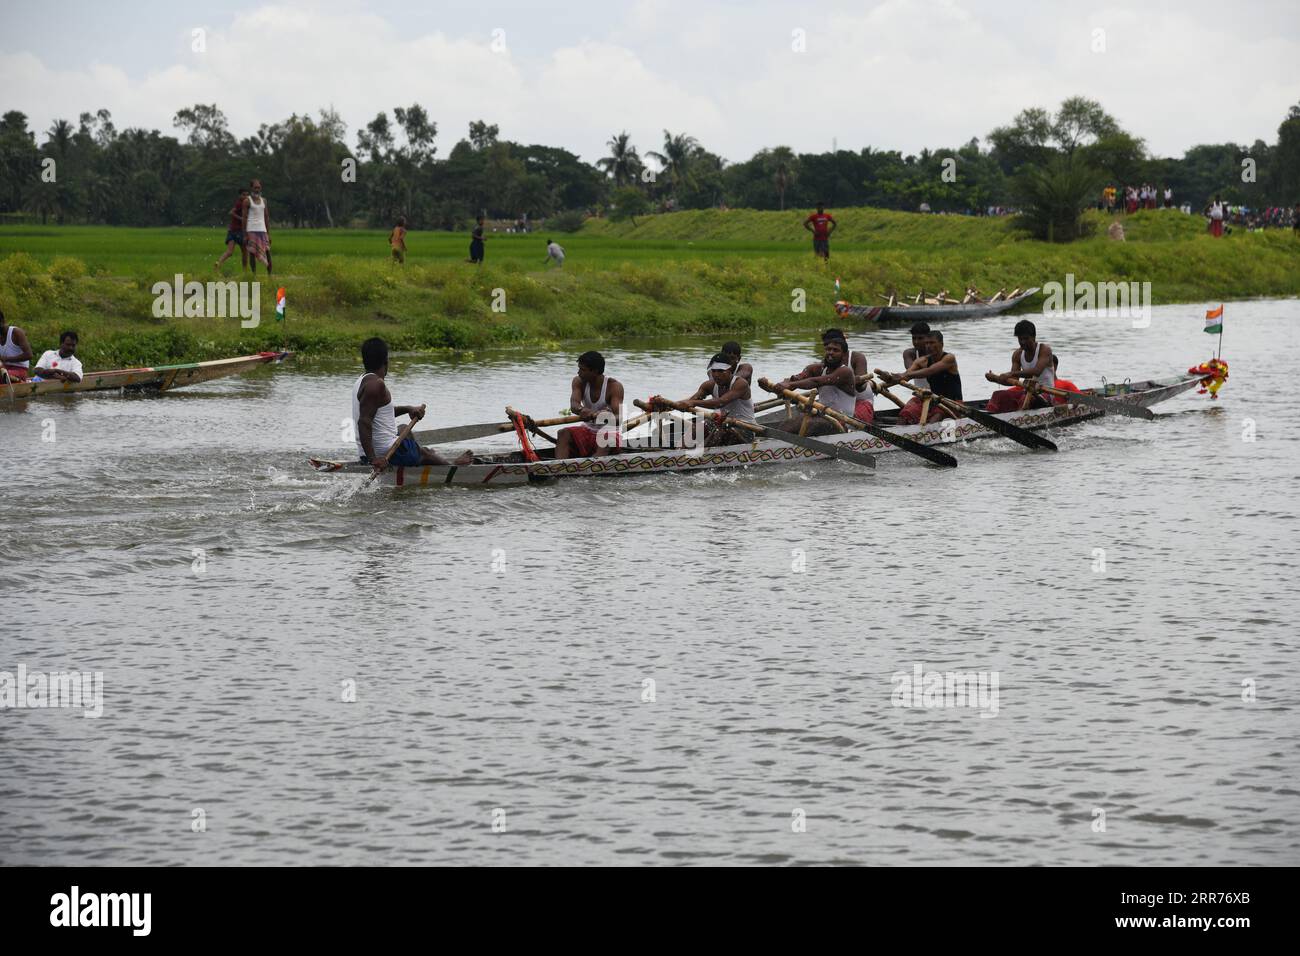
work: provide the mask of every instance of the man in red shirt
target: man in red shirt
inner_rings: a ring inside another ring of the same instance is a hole
[[[829,255],[829,239],[832,232],[837,228],[837,224],[833,216],[824,210],[824,203],[819,202],[816,207],[816,211],[808,216],[804,223],[805,228],[813,233],[813,250],[815,255],[828,261]]]

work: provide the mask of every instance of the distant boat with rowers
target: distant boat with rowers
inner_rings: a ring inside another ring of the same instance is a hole
[[[880,296],[887,300],[885,305],[877,306],[855,305],[843,300],[835,302],[835,310],[840,317],[875,322],[882,325],[952,319],[966,319],[997,315],[1012,309],[1039,291],[1038,286],[1023,290],[1018,287],[1008,294],[1004,289],[985,299],[980,297],[977,289],[969,288],[961,298],[950,297],[947,289],[934,294],[928,294],[923,290],[910,300],[895,293]]]
[[[59,380],[27,381],[0,384],[0,401],[64,395],[113,390],[161,392],[242,373],[263,365],[280,363],[294,355],[289,351],[267,352],[209,361],[154,367],[145,367],[85,373],[80,382],[75,383]]]
[[[472,463],[460,465],[422,465],[388,468],[377,477],[380,484],[398,488],[433,487],[448,485],[487,487],[548,483],[560,478],[625,476],[697,472],[717,469],[782,464],[805,464],[830,458],[808,448],[790,443],[788,438],[757,439],[746,444],[688,449],[652,449],[600,456],[553,460],[550,449],[538,449],[539,461],[526,461],[520,452],[476,456]],[[874,424],[924,445],[949,445],[965,441],[998,437],[998,432],[973,418],[946,419],[922,425],[897,425],[897,410],[880,410]],[[1146,408],[1196,388],[1205,376],[1187,374],[1165,379],[1107,384],[1087,391],[1099,397]],[[1035,433],[1081,423],[1108,414],[1096,405],[1069,403],[1014,411],[990,416]],[[864,431],[855,430],[820,436],[817,440],[872,455],[899,450],[895,445]],[[371,467],[354,459],[349,461],[314,457],[308,462],[317,472],[364,477],[374,474]],[[979,411],[987,401],[966,403]]]

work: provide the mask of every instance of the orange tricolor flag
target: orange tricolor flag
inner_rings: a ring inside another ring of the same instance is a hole
[[[1222,329],[1222,319],[1224,308],[1222,304],[1217,309],[1207,310],[1206,314],[1204,331],[1208,333],[1221,333]]]

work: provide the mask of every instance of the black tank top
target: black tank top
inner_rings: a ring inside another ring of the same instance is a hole
[[[952,400],[961,401],[963,397],[960,375],[949,371],[943,371],[927,375],[928,388],[935,394]],[[927,357],[927,368],[937,360]],[[949,353],[944,353],[939,358],[941,359]]]

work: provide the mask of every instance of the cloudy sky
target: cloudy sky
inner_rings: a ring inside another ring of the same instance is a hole
[[[565,146],[594,161],[612,134],[626,127],[641,150],[660,147],[663,129],[688,132],[728,159],[741,161],[763,146],[786,144],[800,151],[869,147],[914,152],[923,146],[954,146],[981,136],[1031,104],[1052,107],[1071,94],[1092,96],[1159,155],[1178,155],[1196,142],[1275,142],[1277,125],[1300,96],[1300,4],[1293,0],[1079,2],[1044,0],[874,0],[785,3],[762,0],[532,0],[526,3],[393,0],[374,5],[326,0],[274,3],[155,0],[127,3],[0,0],[0,110],[21,109],[41,135],[54,119],[108,107],[117,123],[171,131],[174,111],[197,102],[218,103],[238,136],[250,135],[259,124],[332,105],[348,123],[350,146],[358,128],[380,111],[419,101],[438,124],[442,157],[476,117],[498,124],[505,139]],[[205,30],[205,50],[194,51],[193,30]]]

